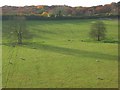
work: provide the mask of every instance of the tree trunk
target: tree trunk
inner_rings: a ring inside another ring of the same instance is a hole
[[[22,33],[20,32],[18,32],[18,44],[22,44]]]
[[[100,41],[100,37],[99,34],[97,40]]]

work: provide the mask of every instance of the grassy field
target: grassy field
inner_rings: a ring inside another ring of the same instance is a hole
[[[62,20],[60,21],[27,21],[28,28],[31,32],[35,34],[34,38],[24,45],[23,46],[19,46],[13,47],[5,45],[2,46],[3,50],[3,87],[16,88],[25,88],[29,87],[34,88],[42,88],[46,87],[51,88],[90,88],[113,88],[118,87],[118,61],[117,63],[118,55],[118,44],[116,43],[110,43],[96,42],[92,41],[89,37],[89,33],[91,24],[97,20]],[[105,23],[107,27],[107,40],[116,41],[118,40],[118,37],[117,20],[104,20]],[[8,62],[11,61],[11,64]]]

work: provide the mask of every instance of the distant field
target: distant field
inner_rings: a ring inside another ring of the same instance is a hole
[[[42,88],[46,87],[51,88],[102,88],[117,88],[118,86],[118,61],[117,63],[118,57],[118,44],[116,43],[110,43],[96,42],[92,41],[89,37],[89,33],[91,24],[97,20],[62,20],[60,21],[27,21],[28,28],[31,32],[35,34],[34,38],[33,39],[28,41],[25,45],[21,46],[12,47],[5,45],[1,46],[3,47],[3,87],[12,88],[24,88],[28,87],[33,88]],[[105,40],[114,41],[118,41],[118,24],[117,20],[104,20],[105,23],[107,28],[107,39]],[[7,40],[3,39],[3,43]],[[12,64],[8,64],[10,60]]]

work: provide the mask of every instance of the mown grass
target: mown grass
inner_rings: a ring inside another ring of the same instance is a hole
[[[7,45],[3,45],[3,87],[12,87],[20,88],[20,87],[24,88],[28,87],[35,88],[42,88],[46,87],[51,88],[63,88],[61,87],[68,88],[107,88],[105,87],[113,88],[118,87],[118,61],[117,63],[118,57],[118,47],[117,43],[111,43],[95,42],[90,39],[88,34],[90,30],[90,26],[95,20],[64,20],[62,21],[27,21],[28,28],[31,32],[35,34],[34,38],[26,43],[22,46],[18,46],[14,47]],[[105,23],[107,28],[107,39],[112,40],[118,40],[118,37],[117,20],[104,20]],[[11,64],[9,62],[10,60]],[[86,41],[91,41],[89,42]]]

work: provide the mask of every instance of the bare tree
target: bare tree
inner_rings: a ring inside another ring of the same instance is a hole
[[[25,39],[29,39],[33,37],[31,35],[27,28],[26,24],[26,20],[24,16],[19,16],[21,15],[17,16],[13,16],[8,19],[10,20],[3,21],[3,37],[8,38],[6,39],[11,39],[10,43],[11,41],[13,43],[14,42],[20,45],[23,44],[23,40]]]
[[[100,21],[96,21],[98,22],[93,23],[92,27],[91,25],[91,30],[89,34],[90,34],[90,38],[91,36],[92,38],[98,40],[96,41],[100,41],[104,39],[105,39],[106,33],[106,28],[104,22]]]

